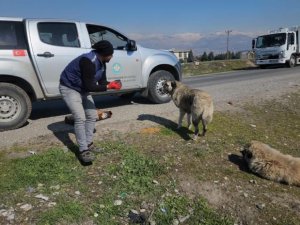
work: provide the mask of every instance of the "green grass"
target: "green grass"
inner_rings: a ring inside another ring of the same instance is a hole
[[[38,215],[37,224],[42,225],[54,225],[59,223],[66,224],[74,223],[79,224],[84,221],[84,219],[87,215],[86,216],[87,211],[85,207],[80,202],[72,200],[60,200],[60,201],[56,207],[40,214]]]
[[[173,224],[174,220],[180,221],[182,219],[184,220],[183,224],[190,224],[213,225],[230,225],[234,222],[230,219],[219,215],[209,207],[204,199],[200,198],[191,201],[191,200],[183,196],[177,196],[168,196],[164,198],[157,208],[154,214],[155,221],[159,221],[157,225]]]
[[[141,201],[153,198],[163,191],[162,186],[158,186],[152,181],[164,175],[164,167],[155,160],[141,154],[135,149],[119,143],[107,143],[105,148],[118,154],[114,155],[120,160],[111,164],[107,165],[106,170],[109,176],[104,180],[106,188],[110,190],[103,195],[105,196],[99,198],[94,205],[94,209],[99,215],[96,221],[99,224],[119,224],[118,218],[122,217],[126,218],[129,211],[137,205],[141,204]],[[114,206],[114,200],[120,200],[123,202],[121,206]],[[112,215],[120,216],[113,219],[111,219]],[[102,208],[101,209],[101,205],[106,207]]]
[[[164,169],[159,163],[153,160],[142,155],[137,154],[136,151],[129,149],[121,152],[123,161],[118,165],[112,165],[109,169],[109,173],[113,175],[114,174],[121,177],[119,181],[123,187],[125,191],[130,192],[132,191],[138,194],[143,195],[149,191],[154,188],[153,179],[163,173]],[[123,151],[125,147],[127,147],[123,146]]]
[[[213,61],[199,62],[199,66],[194,63],[187,63],[182,65],[182,71],[184,76],[190,76],[206,74],[213,73],[225,72],[235,70],[242,70],[256,67],[248,60],[215,60],[217,61]]]
[[[97,224],[121,224],[127,216],[130,209],[138,209],[141,203],[145,201],[159,207],[157,209],[153,208],[153,218],[159,224],[165,224],[166,221],[170,221],[175,219],[180,215],[187,213],[188,208],[192,209],[196,204],[190,205],[188,198],[184,196],[167,197],[158,205],[162,196],[168,193],[172,193],[176,186],[176,184],[167,174],[166,168],[156,160],[140,153],[138,149],[122,144],[114,142],[107,142],[104,146],[107,151],[105,155],[99,160],[104,160],[101,168],[96,165],[88,169],[80,166],[72,153],[65,153],[60,149],[50,149],[43,153],[20,159],[8,159],[4,157],[1,158],[2,171],[0,175],[0,184],[1,198],[6,207],[15,207],[22,197],[24,203],[29,203],[36,207],[39,205],[40,209],[28,213],[27,216],[38,224],[61,224],[80,223],[87,220],[93,220]],[[86,176],[97,173],[95,174],[106,174],[101,177],[102,183],[101,190],[97,193],[97,197],[89,194],[90,190],[95,188],[94,178]],[[50,207],[46,206],[48,202],[41,204],[39,200],[32,196],[41,193],[50,197],[50,201],[56,202],[56,206]],[[58,196],[52,196],[55,191],[50,188],[54,185],[60,185]],[[161,214],[160,207],[164,207],[169,210],[167,214]],[[123,201],[122,205],[118,206],[114,205],[114,201],[118,199]],[[33,193],[28,193],[27,190],[30,186],[34,188]],[[80,196],[73,195],[78,188],[81,192]],[[19,218],[18,222],[23,223],[24,219]],[[97,217],[94,217],[94,213],[97,213]],[[157,179],[157,183],[153,181]],[[10,198],[13,194],[14,198]],[[111,160],[114,162],[107,162]]]
[[[30,186],[36,186],[40,183],[48,186],[52,185],[68,183],[72,182],[76,182],[77,178],[81,176],[83,172],[82,168],[76,165],[76,160],[73,154],[69,153],[65,153],[60,149],[50,149],[43,154],[39,155],[33,155],[29,157],[22,159],[15,159],[3,161],[1,163],[2,171],[1,169],[0,180],[1,178],[0,187],[1,193],[8,192],[12,190],[16,191],[22,188],[26,188]]]
[[[165,136],[170,136],[174,134],[174,131],[168,128],[164,127],[163,126],[160,130],[160,134],[161,134]]]
[[[205,200],[201,198],[197,199],[196,199],[194,204],[195,204],[193,215],[192,215],[190,220],[190,224],[213,225],[226,225],[233,224],[233,220],[230,217],[226,216],[221,216],[209,207]]]

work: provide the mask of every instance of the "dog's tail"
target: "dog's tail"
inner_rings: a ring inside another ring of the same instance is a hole
[[[204,107],[204,110],[202,115],[202,119],[206,121],[206,124],[210,123],[212,121],[213,117],[214,107],[212,101],[211,104]]]

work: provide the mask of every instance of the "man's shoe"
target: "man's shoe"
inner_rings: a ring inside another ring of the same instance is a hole
[[[80,160],[85,163],[88,163],[92,162],[95,158],[95,157],[94,153],[89,150],[85,150],[81,152],[80,152],[78,157],[79,157]]]
[[[99,153],[104,152],[104,149],[100,147],[95,146],[93,143],[93,142],[88,145],[88,150],[95,153]]]

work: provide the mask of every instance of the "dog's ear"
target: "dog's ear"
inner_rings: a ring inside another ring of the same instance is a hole
[[[248,159],[251,159],[253,156],[252,152],[248,151],[247,151],[246,155]]]
[[[176,81],[171,81],[171,85],[173,89],[176,88],[177,84],[176,86]]]
[[[253,156],[252,152],[251,152],[247,149],[245,149],[241,151],[242,154],[244,158],[249,159],[251,159]]]

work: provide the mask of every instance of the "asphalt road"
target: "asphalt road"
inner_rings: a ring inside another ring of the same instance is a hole
[[[229,110],[233,109],[244,102],[255,102],[266,99],[277,98],[285,93],[289,93],[300,89],[300,66],[292,68],[257,69],[231,72],[204,76],[186,78],[182,81],[191,87],[203,89],[211,94],[214,100],[216,110]],[[141,97],[137,96],[130,101],[118,97],[106,96],[96,96],[95,100],[97,108],[113,111],[113,117],[106,120],[98,121],[96,125],[98,136],[108,130],[114,129],[116,130],[129,131],[144,126],[171,121],[176,121],[177,113],[177,109],[172,102],[158,105],[149,102]],[[0,133],[0,148],[8,147],[15,144],[25,143],[29,141],[43,139],[51,136],[55,137],[58,132],[68,132],[72,133],[72,126],[64,124],[64,117],[69,113],[66,106],[62,100],[51,100],[53,101],[40,102],[34,103],[32,114],[26,125],[19,129]],[[229,106],[228,102],[232,103]]]

